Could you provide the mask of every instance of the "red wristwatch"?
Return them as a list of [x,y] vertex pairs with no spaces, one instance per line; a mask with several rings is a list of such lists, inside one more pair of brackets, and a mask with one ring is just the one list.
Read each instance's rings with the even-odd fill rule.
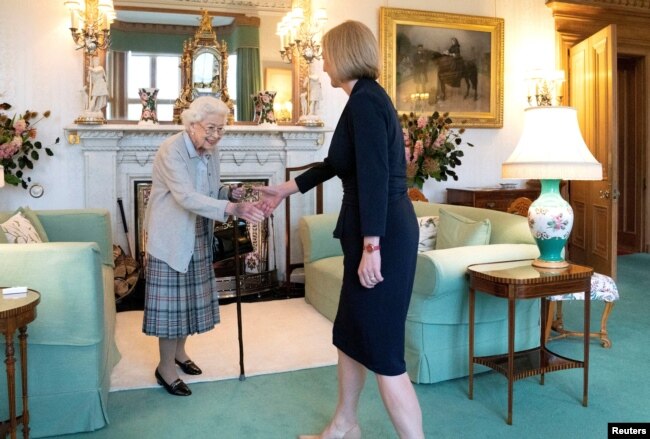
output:
[[380,250],[380,245],[373,245],[369,243],[370,244],[368,244],[364,246],[364,250],[369,253]]

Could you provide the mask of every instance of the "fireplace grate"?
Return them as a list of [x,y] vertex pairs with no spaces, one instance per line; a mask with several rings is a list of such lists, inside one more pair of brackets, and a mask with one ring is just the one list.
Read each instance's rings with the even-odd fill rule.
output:
[[[272,220],[267,219],[259,224],[248,224],[249,232],[254,248],[254,252],[240,256],[240,290],[242,296],[262,293],[275,290],[279,285],[276,267],[270,268],[269,259],[269,236],[274,233]],[[146,253],[146,233],[143,226],[143,221],[151,187],[151,181],[135,181],[135,196],[136,204],[135,215],[136,253],[142,266],[145,265],[144,257]],[[215,270],[217,290],[220,299],[236,297],[236,283],[234,259],[215,263]],[[249,188],[256,186],[269,184],[267,180],[229,180],[222,180],[222,184],[242,184]],[[257,195],[250,189],[243,201],[257,201]],[[275,266],[275,256],[273,262]]]

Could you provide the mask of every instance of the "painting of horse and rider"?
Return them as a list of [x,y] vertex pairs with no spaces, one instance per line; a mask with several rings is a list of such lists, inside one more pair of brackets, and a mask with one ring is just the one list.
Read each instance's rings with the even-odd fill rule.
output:
[[396,76],[397,92],[397,100],[401,103],[400,107],[417,106],[417,98],[423,94],[427,97],[426,102],[419,104],[424,109],[435,108],[442,112],[447,109],[489,112],[490,78],[490,34],[483,32],[461,31],[445,29],[434,29],[411,26],[398,26],[396,43],[398,60]]
[[503,60],[502,54],[503,20],[485,17],[466,16],[400,9],[382,8],[381,32],[382,50],[385,60],[382,81],[399,112],[430,113],[434,111],[449,112],[454,120],[466,119],[475,126],[497,127],[502,125],[503,80],[502,76]]

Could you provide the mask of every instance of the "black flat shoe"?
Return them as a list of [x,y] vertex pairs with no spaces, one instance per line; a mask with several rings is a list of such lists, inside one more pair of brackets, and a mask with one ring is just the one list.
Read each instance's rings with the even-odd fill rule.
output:
[[191,360],[188,360],[184,362],[180,362],[179,360],[175,359],[175,363],[179,366],[184,373],[190,375],[198,375],[202,374],[202,370]]
[[155,371],[155,376],[159,385],[162,385],[171,395],[178,396],[188,396],[192,393],[188,386],[179,378],[170,384],[166,383],[162,377],[157,369]]

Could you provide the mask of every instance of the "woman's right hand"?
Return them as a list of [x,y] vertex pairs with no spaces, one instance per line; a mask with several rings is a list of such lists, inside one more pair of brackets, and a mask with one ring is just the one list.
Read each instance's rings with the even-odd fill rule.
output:
[[294,180],[286,181],[288,182],[273,186],[257,186],[256,189],[262,196],[259,202],[259,206],[267,217],[270,215],[285,198],[294,193],[298,192],[298,188]]
[[263,210],[260,208],[259,203],[242,202],[236,203],[229,202],[225,209],[227,214],[232,215],[245,220],[252,223],[259,223],[266,218]]

